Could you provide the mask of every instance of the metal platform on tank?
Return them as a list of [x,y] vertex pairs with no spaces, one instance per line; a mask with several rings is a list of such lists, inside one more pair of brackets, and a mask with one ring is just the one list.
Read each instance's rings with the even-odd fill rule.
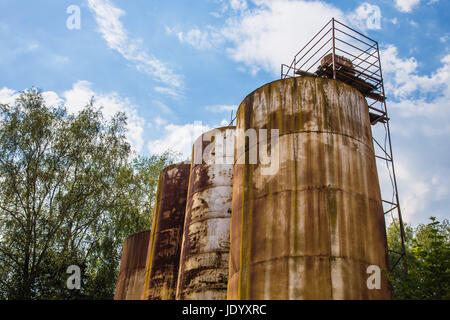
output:
[[357,89],[368,99],[371,123],[375,124],[379,122],[385,123],[388,119],[384,109],[385,97],[378,44],[376,41],[332,18],[295,56],[291,64],[281,66],[281,79],[296,76],[309,75],[339,80]]

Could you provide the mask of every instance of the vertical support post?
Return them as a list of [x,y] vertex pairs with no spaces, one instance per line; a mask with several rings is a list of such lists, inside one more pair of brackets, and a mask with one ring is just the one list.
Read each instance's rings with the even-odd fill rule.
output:
[[294,60],[293,65],[294,68],[293,73],[295,77],[295,73],[297,69],[296,70],[297,61],[296,60],[297,56],[298,55],[294,56]]
[[[406,276],[408,273],[408,268],[406,260],[406,248],[405,246],[406,238],[402,216],[401,212],[399,196],[395,170],[394,159],[393,155],[391,137],[390,133],[389,118],[387,111],[386,100],[384,100],[383,105],[386,119],[386,124],[387,136],[389,148],[389,153],[392,168],[392,172],[395,196],[397,206],[397,210],[399,223],[401,240],[403,261],[404,270]],[[381,88],[383,97],[385,97],[385,93],[381,63],[379,48],[377,41],[377,51],[381,82]]]
[[336,79],[336,68],[335,45],[335,20],[336,19],[332,18],[332,59],[333,75],[333,79]]
[[[405,246],[406,238],[403,221],[401,211],[399,197],[398,192],[398,188],[397,184],[396,177],[392,147],[390,136],[389,120],[386,121],[387,125],[387,134],[389,142],[389,147],[392,169],[395,196],[397,204],[397,208],[400,230],[401,241],[402,249],[402,253],[404,261],[403,262],[404,269],[406,276],[408,273],[408,268],[406,260],[406,248]],[[388,116],[386,113],[386,117],[388,118]]]

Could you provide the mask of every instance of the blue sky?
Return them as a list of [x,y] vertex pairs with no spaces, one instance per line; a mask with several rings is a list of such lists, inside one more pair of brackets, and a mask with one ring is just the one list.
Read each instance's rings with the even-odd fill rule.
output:
[[[293,56],[312,35],[332,17],[357,28],[380,43],[385,84],[388,93],[394,153],[405,220],[414,224],[425,222],[430,215],[449,219],[450,171],[450,59],[449,40],[450,2],[442,0],[299,1],[293,0],[201,0],[192,1],[170,0],[163,1],[143,0],[46,0],[22,1],[0,0],[0,102],[11,102],[20,90],[34,86],[44,90],[47,103],[65,103],[70,111],[76,112],[93,96],[108,116],[121,110],[129,115],[129,139],[136,152],[142,154],[156,153],[171,148],[188,156],[192,141],[204,131],[228,123],[231,113],[248,93],[265,83],[279,78],[280,63],[290,63]],[[80,9],[80,28],[68,29],[67,22],[74,12],[66,10],[72,4]],[[381,13],[380,25],[367,24],[367,12]],[[383,185],[388,183],[380,177]]]

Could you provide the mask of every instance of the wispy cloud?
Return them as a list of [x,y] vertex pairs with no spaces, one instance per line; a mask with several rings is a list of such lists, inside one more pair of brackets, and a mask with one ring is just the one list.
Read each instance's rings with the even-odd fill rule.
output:
[[[281,63],[287,63],[291,61],[293,56],[300,48],[302,39],[309,39],[328,21],[333,17],[345,22],[345,15],[341,10],[332,5],[321,1],[285,0],[252,0],[252,7],[248,6],[247,1],[237,0],[222,1],[222,10],[219,16],[227,14],[227,19],[222,27],[207,26],[203,31],[197,27],[185,32],[177,33],[180,42],[188,44],[199,50],[221,47],[232,60],[244,64],[250,73],[256,75],[260,69],[278,75]],[[174,33],[174,29],[166,28],[169,33]],[[302,15],[305,11],[309,14]]]
[[212,49],[218,45],[223,43],[224,39],[221,34],[212,27],[208,27],[208,30],[204,31],[196,27],[184,33],[185,32],[178,32],[177,35],[178,38],[181,43],[186,43],[198,50]]
[[191,157],[192,147],[196,139],[205,132],[211,129],[211,127],[204,125],[199,121],[194,122],[181,125],[169,124],[164,127],[161,139],[151,141],[147,144],[149,152],[152,154],[161,154],[168,150],[180,153],[184,160]]
[[172,114],[173,112],[169,106],[168,106],[164,103],[158,100],[154,100],[153,103],[154,107],[155,106],[161,111],[166,114]]
[[398,10],[402,12],[411,12],[415,6],[417,6],[420,2],[420,0],[395,0],[395,4]]
[[170,96],[174,98],[178,98],[181,96],[179,92],[169,87],[164,87],[156,86],[158,87],[154,87],[154,90],[159,93]]
[[102,112],[108,119],[118,112],[124,112],[127,117],[127,139],[130,143],[132,147],[137,153],[141,153],[144,145],[144,134],[145,120],[138,114],[137,107],[132,104],[129,98],[121,96],[116,92],[110,92],[106,93],[95,91],[94,90],[91,83],[87,81],[76,81],[70,90],[65,91],[62,95],[69,112],[76,113],[89,103],[90,99],[94,97],[94,105],[97,107],[102,107]]
[[125,13],[122,9],[116,7],[108,0],[88,0],[89,7],[93,13],[98,26],[99,31],[102,35],[109,47],[122,55],[125,59],[134,64],[139,71],[150,75],[156,80],[178,89],[183,87],[182,75],[177,74],[165,63],[148,53],[142,42],[129,36],[120,19]]
[[206,105],[205,110],[215,113],[217,113],[228,112],[228,113],[232,111],[236,112],[238,108],[238,106],[236,105],[210,105],[212,106],[207,106]]
[[[406,221],[415,223],[431,215],[441,217],[449,214],[442,211],[440,204],[449,195],[450,185],[449,180],[444,178],[449,176],[448,159],[448,142],[450,135],[450,54],[445,56],[441,60],[441,66],[434,71],[427,74],[420,74],[419,69],[420,62],[413,57],[401,58],[396,46],[390,45],[382,50],[382,61],[385,86],[388,95],[391,124],[396,162],[396,168],[403,214]],[[388,179],[380,175],[381,182],[386,185],[390,183]],[[391,189],[382,187],[385,191]]]
[[417,93],[425,95],[438,92],[450,95],[450,54],[441,59],[442,67],[430,75],[420,75],[418,72],[418,61],[413,57],[403,59],[398,56],[398,50],[395,46],[391,45],[385,48],[381,53],[383,68],[383,72],[391,76],[385,85],[388,92],[391,92],[397,99],[411,97],[412,94]]
[[[91,83],[87,81],[82,80],[74,83],[71,89],[64,91],[61,96],[53,91],[43,91],[42,94],[44,101],[47,106],[52,106],[63,105],[67,108],[68,112],[75,114],[82,110],[89,102],[94,97],[94,106],[102,108],[102,112],[105,117],[109,119],[118,112],[124,112],[127,117],[127,132],[126,137],[135,152],[141,153],[144,145],[144,134],[145,120],[138,114],[137,107],[133,105],[129,99],[121,96],[115,92],[104,93],[93,90]],[[21,93],[6,87],[0,88],[0,103],[7,104],[13,104]]]

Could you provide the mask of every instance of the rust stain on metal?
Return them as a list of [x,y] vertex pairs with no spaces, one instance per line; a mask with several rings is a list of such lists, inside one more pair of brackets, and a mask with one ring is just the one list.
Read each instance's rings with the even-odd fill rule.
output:
[[[233,171],[234,137],[235,128],[225,127],[207,132],[197,139],[196,144],[202,146],[197,151],[194,147],[192,159],[198,158],[194,152],[199,152],[203,155],[201,163],[191,165],[190,182],[186,210],[183,242],[177,291],[177,299],[187,299],[192,300],[202,299],[211,300],[226,299],[228,278],[229,252],[230,244],[229,235],[231,211],[231,203]],[[223,138],[224,145],[217,144],[225,150],[221,154],[225,154],[221,164],[217,164],[218,151],[214,140],[210,138],[212,132],[220,134]],[[226,159],[226,151],[227,139],[233,139],[228,155],[228,163]]]
[[114,300],[139,300],[141,295],[144,284],[147,252],[150,235],[150,231],[148,230],[132,235],[126,239],[123,246],[119,274],[117,282]]
[[[251,93],[241,104],[237,116],[237,129],[279,129],[279,169],[276,174],[267,176],[260,174],[261,164],[235,164],[232,207],[230,266],[228,299],[389,299],[391,295],[387,279],[382,275],[381,290],[369,290],[366,284],[368,266],[375,265],[388,271],[386,231],[372,140],[367,102],[362,94],[355,89],[339,81],[314,77],[302,77],[275,81],[265,85]],[[244,154],[235,154],[235,160],[248,156],[255,146],[247,147]]]
[[148,248],[145,281],[141,297],[145,300],[171,300],[175,299],[177,281],[182,239],[182,232],[184,223],[187,193],[189,177],[190,164],[181,163],[167,167],[161,172],[159,180],[152,227]]

